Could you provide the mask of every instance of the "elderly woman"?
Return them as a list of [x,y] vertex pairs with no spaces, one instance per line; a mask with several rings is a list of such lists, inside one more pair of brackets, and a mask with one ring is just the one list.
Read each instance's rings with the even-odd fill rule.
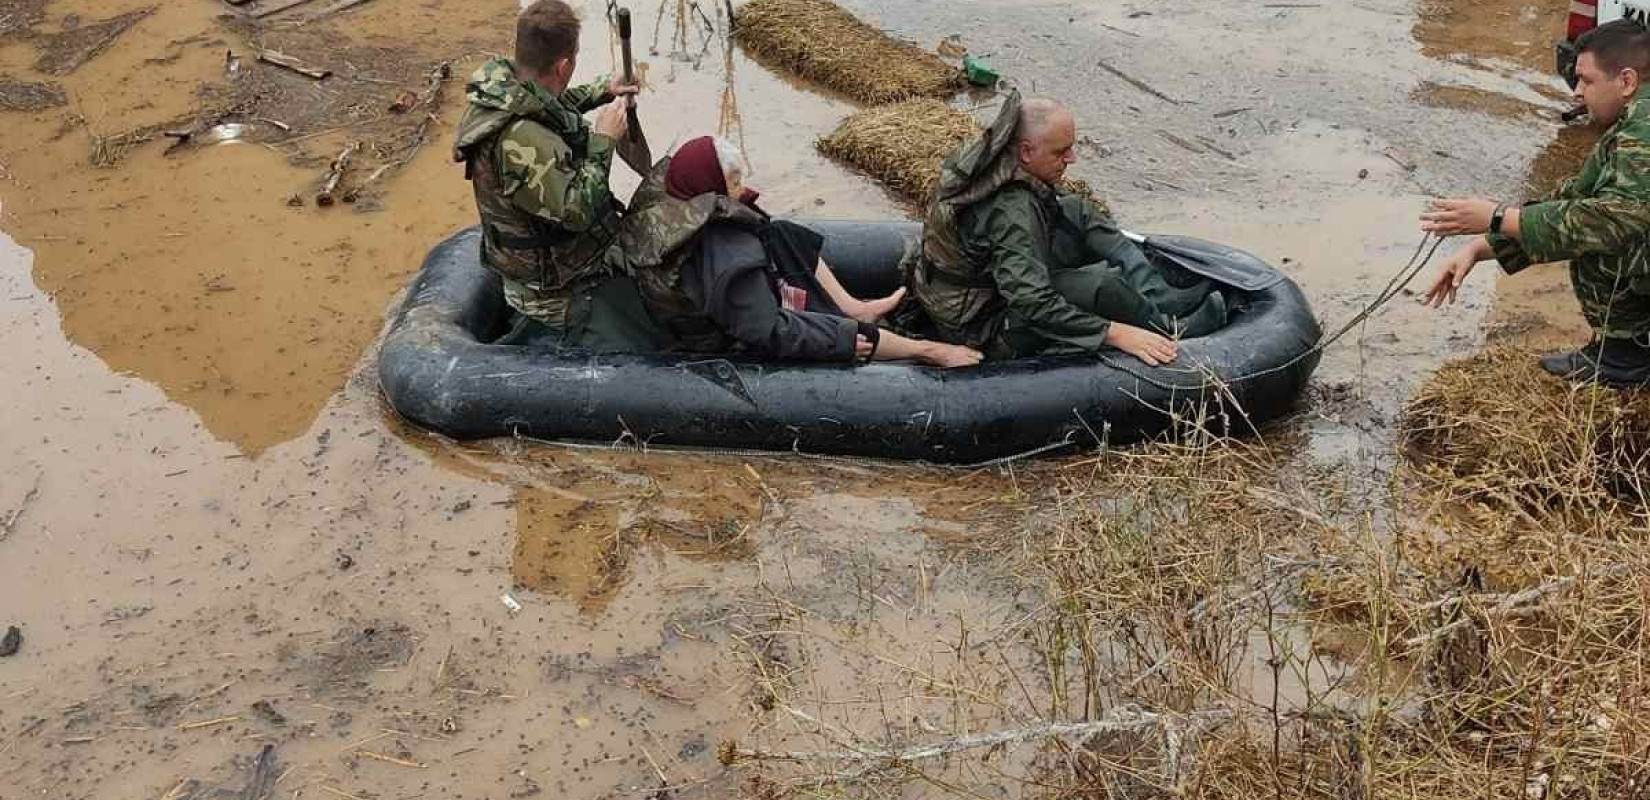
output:
[[801,225],[772,219],[755,204],[758,193],[743,186],[742,160],[735,148],[721,140],[703,136],[683,144],[673,156],[660,161],[635,194],[620,231],[620,243],[632,267],[647,310],[665,334],[672,349],[700,352],[750,351],[781,359],[826,361],[911,360],[945,368],[978,364],[982,354],[967,347],[908,338],[877,327],[876,321],[898,304],[905,291],[867,302],[849,295],[820,257],[823,238]]

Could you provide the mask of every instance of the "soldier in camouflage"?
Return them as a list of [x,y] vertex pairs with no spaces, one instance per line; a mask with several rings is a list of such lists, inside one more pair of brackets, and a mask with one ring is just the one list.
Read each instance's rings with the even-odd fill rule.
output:
[[1494,257],[1509,274],[1534,264],[1569,260],[1572,285],[1594,339],[1579,351],[1542,357],[1542,369],[1571,379],[1614,386],[1650,385],[1650,84],[1650,33],[1634,21],[1620,20],[1597,27],[1578,40],[1577,93],[1595,124],[1609,126],[1578,174],[1547,196],[1522,206],[1477,199],[1438,199],[1421,218],[1423,230],[1444,235],[1476,235],[1471,245],[1451,255],[1425,297],[1432,307],[1454,301],[1461,283],[1476,264]]
[[1069,110],[1051,100],[1035,98],[1022,101],[1017,91],[1009,95],[995,122],[979,138],[945,159],[939,186],[925,216],[922,255],[911,266],[906,280],[937,337],[985,350],[990,358],[1009,358],[1043,352],[1092,352],[1115,347],[1153,366],[1174,361],[1178,348],[1168,334],[1186,332],[1188,320],[1194,329],[1186,335],[1202,335],[1225,321],[1225,304],[1205,283],[1176,288],[1118,229],[1106,209],[1092,199],[1060,189],[1066,168],[1074,161],[1075,121]]
[[[624,261],[616,243],[621,207],[609,191],[609,173],[616,141],[628,131],[623,95],[635,93],[635,87],[604,78],[582,86],[568,87],[577,63],[580,23],[574,11],[563,0],[538,0],[518,16],[514,61],[500,58],[483,64],[465,87],[468,106],[459,125],[453,157],[464,164],[473,188],[482,228],[481,262],[501,276],[507,302],[521,317],[507,341],[561,343],[610,349],[645,348],[647,336],[603,315],[603,298],[625,293],[610,280],[624,274]],[[596,110],[593,126],[581,115]]]

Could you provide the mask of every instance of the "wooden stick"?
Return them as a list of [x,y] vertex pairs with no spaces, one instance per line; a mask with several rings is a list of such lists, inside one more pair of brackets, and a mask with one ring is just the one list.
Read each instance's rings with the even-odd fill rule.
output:
[[17,522],[22,516],[32,501],[38,496],[40,483],[44,473],[42,472],[37,474],[31,487],[25,494],[16,508],[0,516],[0,540],[7,538],[13,531]]
[[338,750],[342,752],[356,749],[370,743],[384,739],[394,734],[389,731],[384,731],[378,734],[347,745]]
[[[1633,564],[1617,563],[1585,575],[1575,575],[1565,576],[1537,586],[1514,593],[1502,595],[1496,605],[1486,610],[1486,617],[1507,616],[1521,607],[1535,603],[1550,595],[1567,589],[1581,578],[1612,579],[1625,575],[1633,569]],[[1473,622],[1472,616],[1464,615],[1428,633],[1412,637],[1404,642],[1404,648],[1411,649],[1430,644]],[[1466,598],[1450,598],[1458,601]]]
[[259,61],[277,66],[317,80],[323,79],[331,75],[332,71],[307,66],[295,58],[273,50],[262,50],[257,57]]
[[416,733],[405,731],[389,729],[381,729],[385,735],[403,736],[424,741],[439,743],[446,743],[451,739],[443,737],[441,738],[421,735]]
[[323,207],[330,206],[334,203],[336,191],[353,155],[361,146],[361,142],[357,141],[349,144],[344,149],[334,160],[323,182],[323,187],[316,197],[316,204]]
[[363,750],[357,750],[354,754],[361,757],[411,768],[422,769],[428,768],[426,764],[403,759],[385,754]]
[[195,781],[191,779],[182,780],[163,796],[160,800],[179,800],[193,793]]
[[329,8],[323,10],[304,18],[300,24],[305,24],[314,21],[345,11],[371,1],[369,0],[345,0],[345,1]]
[[180,731],[187,731],[194,730],[221,725],[242,720],[240,716],[234,715],[215,719],[183,724],[178,726]]
[[1180,101],[1170,97],[1147,84],[1131,76],[1103,61],[1099,61],[1097,66],[1123,80],[1138,89],[1146,93],[1172,104],[1179,105]]
[[312,1],[313,0],[278,0],[274,4],[267,6],[260,6],[252,11],[252,16],[257,19],[262,19]]
[[318,787],[323,791],[346,800],[366,800],[366,799],[322,784]]

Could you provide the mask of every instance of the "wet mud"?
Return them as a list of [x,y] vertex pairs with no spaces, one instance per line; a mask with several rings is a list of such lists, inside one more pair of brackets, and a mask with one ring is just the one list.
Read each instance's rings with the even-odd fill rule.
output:
[[[446,152],[464,77],[486,54],[506,49],[514,0],[467,3],[379,0],[305,26],[248,28],[209,0],[148,5],[124,0],[13,3],[0,17],[0,76],[29,86],[0,146],[0,371],[15,420],[0,436],[0,625],[21,624],[27,641],[0,665],[0,781],[22,797],[163,797],[179,787],[240,787],[258,776],[264,745],[275,745],[277,797],[636,796],[671,786],[675,797],[726,797],[742,789],[714,752],[721,741],[802,742],[798,726],[775,725],[770,711],[788,684],[840,702],[834,723],[876,731],[896,708],[913,731],[956,714],[924,692],[934,677],[969,674],[958,639],[975,630],[1009,637],[1037,600],[968,554],[969,533],[1026,524],[1049,473],[1032,467],[973,473],[840,460],[634,452],[511,441],[459,444],[403,427],[380,403],[372,374],[372,340],[427,247],[474,219],[468,187]],[[1472,51],[1460,30],[1477,23],[1390,0],[1272,10],[1237,2],[1132,6],[847,2],[894,33],[930,46],[951,35],[1026,88],[1070,98],[1086,139],[1074,174],[1097,187],[1130,227],[1197,234],[1252,249],[1295,276],[1329,326],[1356,315],[1414,251],[1420,205],[1432,193],[1508,193],[1562,171],[1580,139],[1553,146],[1555,101],[1533,45]],[[771,211],[837,217],[899,216],[906,210],[874,184],[818,156],[809,145],[855,106],[791,82],[720,46],[673,3],[636,6],[641,35],[651,38],[642,116],[655,150],[720,127],[742,140]],[[1399,301],[1349,334],[1319,369],[1320,403],[1303,411],[1301,460],[1373,495],[1385,482],[1393,413],[1418,380],[1441,360],[1477,347],[1492,288],[1479,280],[1449,316]],[[312,197],[331,157],[356,137],[370,142],[365,170],[408,156],[363,202],[318,209]],[[169,149],[177,132],[240,102],[302,133],[250,118],[244,141]],[[118,18],[132,21],[59,76],[38,64],[46,38]],[[386,110],[444,60],[454,67],[416,155],[405,138],[420,125]],[[290,50],[350,80],[314,82],[253,61],[254,47]],[[598,2],[587,2],[582,77],[606,68],[614,53]],[[231,50],[255,79],[241,90],[225,76]],[[1100,60],[1160,92],[1148,94],[1099,66]],[[1521,20],[1536,5],[1505,2],[1494,4]],[[1256,656],[1254,691],[1271,691]],[[1486,125],[1470,142],[1456,135],[1463,125]],[[617,171],[622,196],[637,180]]]

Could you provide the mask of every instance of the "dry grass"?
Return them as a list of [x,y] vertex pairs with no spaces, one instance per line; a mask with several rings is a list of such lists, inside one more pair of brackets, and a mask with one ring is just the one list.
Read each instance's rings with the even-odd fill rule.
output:
[[[810,719],[791,731],[790,762],[758,749],[728,749],[762,797],[1018,796],[1069,798],[1617,798],[1650,796],[1650,566],[1638,487],[1638,397],[1566,386],[1533,373],[1531,354],[1493,351],[1442,369],[1417,397],[1404,424],[1416,469],[1395,483],[1401,509],[1354,508],[1343,500],[1345,473],[1314,474],[1264,445],[1198,437],[1196,445],[1160,446],[1016,472],[1021,523],[980,527],[954,545],[1027,593],[1010,620],[958,614],[951,630],[917,631],[873,649],[875,626],[831,629],[771,598],[749,652],[767,708],[784,719],[805,708]],[[1063,724],[1155,716],[1150,728],[1016,740],[1014,745],[948,751],[942,761],[918,755]],[[853,685],[824,686],[814,664],[852,654]],[[819,717],[851,703],[861,708],[857,724],[839,724]],[[918,642],[944,642],[944,658],[916,653]],[[1225,724],[1198,728],[1190,721],[1218,712]],[[879,688],[890,673],[904,683]]]
[[892,38],[827,0],[755,0],[739,8],[734,38],[753,55],[830,88],[870,104],[890,103],[917,97],[944,98],[956,93],[964,83],[961,70],[918,46]]
[[[969,114],[934,99],[918,99],[862,110],[844,119],[833,133],[818,140],[816,145],[822,153],[859,169],[888,186],[894,193],[911,202],[921,204],[930,201],[939,180],[941,164],[946,157],[980,134],[981,128]],[[1068,178],[1060,188],[1099,200],[1085,182]]]
[[1650,454],[1650,393],[1613,391],[1596,387],[1577,387],[1541,372],[1530,352],[1500,347],[1446,365],[1432,377],[1408,406],[1403,431],[1406,443],[1440,486],[1448,486],[1451,502],[1487,502],[1529,514],[1634,514],[1643,509],[1645,461]]

